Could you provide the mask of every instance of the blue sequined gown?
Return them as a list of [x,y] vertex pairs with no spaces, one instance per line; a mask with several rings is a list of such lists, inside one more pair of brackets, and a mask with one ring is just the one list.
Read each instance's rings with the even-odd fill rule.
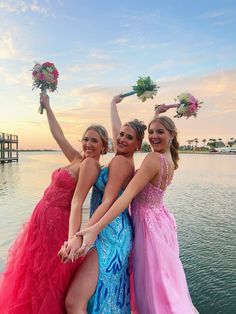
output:
[[[99,268],[98,281],[95,293],[90,300],[88,306],[88,313],[93,314],[97,313],[102,314],[126,314],[130,313],[130,297],[129,274],[129,257],[132,244],[132,231],[128,209],[125,209],[120,215],[103,229],[98,236],[94,246],[96,247],[98,254],[98,260]],[[91,207],[90,216],[101,203],[106,184],[108,180],[108,168],[104,166],[101,170],[93,190],[91,200]]]

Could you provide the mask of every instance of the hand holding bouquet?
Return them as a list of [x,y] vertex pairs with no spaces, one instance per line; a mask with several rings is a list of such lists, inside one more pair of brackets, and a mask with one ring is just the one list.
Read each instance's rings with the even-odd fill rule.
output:
[[[50,92],[54,92],[57,89],[58,79],[59,74],[58,71],[53,63],[49,62],[44,62],[46,63],[40,64],[35,62],[35,65],[32,70],[33,88],[33,89],[38,88],[40,88],[42,94],[46,95],[48,89]],[[40,104],[39,111],[42,115],[44,107]]]
[[123,94],[122,95],[123,98],[134,94],[137,94],[138,98],[142,100],[142,102],[147,101],[145,100],[149,98],[153,99],[153,95],[154,97],[157,93],[157,89],[160,88],[153,82],[149,76],[147,77],[139,77],[139,79],[137,81],[137,85],[133,86],[133,91]]
[[[186,117],[187,119],[192,116],[196,117],[198,111],[201,106],[199,105],[203,103],[204,102],[201,102],[192,95],[189,93],[181,93],[177,98],[179,102],[180,103],[175,104],[165,105],[165,111],[171,108],[177,108],[176,111],[177,114],[173,117],[181,118],[179,117]],[[158,109],[158,106],[155,106],[155,109]]]

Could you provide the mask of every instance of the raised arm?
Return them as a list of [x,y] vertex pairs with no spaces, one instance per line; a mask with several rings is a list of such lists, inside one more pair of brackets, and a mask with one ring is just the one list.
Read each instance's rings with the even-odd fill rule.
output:
[[130,162],[125,157],[121,156],[115,156],[109,165],[109,171],[108,180],[106,185],[102,202],[96,210],[86,225],[88,227],[94,224],[99,221],[111,206],[118,196],[122,188],[124,188],[130,180],[133,174],[133,167]]
[[82,157],[80,153],[75,149],[72,146],[65,137],[63,132],[57,120],[56,119],[54,114],[50,106],[49,101],[49,96],[47,95],[42,95],[41,93],[40,97],[40,101],[41,105],[45,108],[47,115],[48,122],[51,133],[53,137],[54,138],[64,154],[69,161],[71,162],[76,159],[82,159]]
[[110,114],[112,129],[113,145],[115,153],[117,149],[116,145],[116,141],[120,131],[122,125],[118,112],[117,107],[117,103],[119,103],[121,102],[123,98],[122,99],[121,95],[116,95],[118,96],[114,96],[111,102],[110,107]]
[[83,254],[96,239],[97,236],[102,229],[119,215],[131,202],[134,197],[144,188],[147,183],[151,181],[154,176],[158,175],[160,170],[160,158],[156,158],[158,153],[149,153],[146,157],[137,173],[130,182],[124,192],[113,204],[103,217],[96,223],[88,228],[83,230],[78,233],[79,236],[83,236],[83,244],[79,250],[78,254]]

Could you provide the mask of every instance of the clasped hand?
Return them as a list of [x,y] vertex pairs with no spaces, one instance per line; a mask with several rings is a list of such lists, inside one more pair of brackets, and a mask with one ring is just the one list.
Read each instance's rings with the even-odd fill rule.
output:
[[97,234],[93,227],[89,227],[76,233],[73,237],[63,244],[59,252],[58,251],[58,255],[61,260],[61,261],[65,263],[70,261],[72,262],[76,260],[79,257],[87,254],[95,240],[96,240]]

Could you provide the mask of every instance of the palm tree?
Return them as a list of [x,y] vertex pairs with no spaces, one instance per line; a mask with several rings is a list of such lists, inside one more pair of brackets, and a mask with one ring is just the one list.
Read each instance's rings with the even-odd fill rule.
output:
[[199,141],[196,137],[193,141],[195,142],[195,150],[197,147],[197,145]]
[[207,141],[208,140],[204,139],[202,141],[205,148],[205,145]]
[[190,150],[191,149],[194,148],[192,146],[193,140],[187,140],[187,142]]

